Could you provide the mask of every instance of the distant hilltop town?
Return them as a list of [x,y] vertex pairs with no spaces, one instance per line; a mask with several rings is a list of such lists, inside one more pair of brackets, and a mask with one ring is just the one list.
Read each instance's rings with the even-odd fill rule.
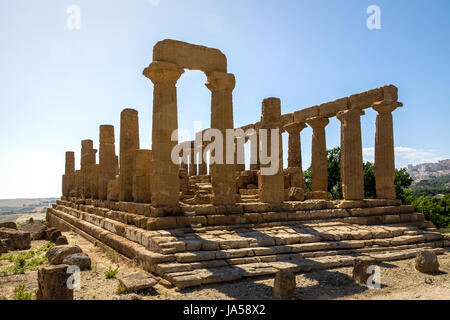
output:
[[450,175],[450,159],[442,160],[436,163],[423,163],[415,166],[411,165],[408,165],[407,171],[415,181],[423,180],[435,177]]

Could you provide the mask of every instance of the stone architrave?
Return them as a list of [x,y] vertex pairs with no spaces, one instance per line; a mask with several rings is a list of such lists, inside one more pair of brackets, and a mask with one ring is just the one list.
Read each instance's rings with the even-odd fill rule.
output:
[[139,135],[138,112],[133,109],[124,109],[121,114],[120,139],[120,150],[119,159],[120,163],[119,184],[119,201],[125,201],[129,202],[133,201],[133,181],[136,150],[139,150]]
[[208,72],[206,85],[212,93],[211,118],[211,128],[220,130],[224,138],[223,153],[223,164],[215,163],[211,165],[211,181],[214,195],[213,202],[216,205],[231,205],[236,203],[236,189],[235,176],[236,168],[235,164],[226,164],[226,129],[234,129],[233,118],[233,99],[232,95],[235,85],[235,78],[233,74],[218,72]]
[[[274,152],[278,154],[278,171],[272,175],[265,175],[261,174],[261,170],[275,164],[265,164],[261,163],[261,168],[259,176],[259,197],[262,202],[271,203],[280,203],[284,201],[284,187],[283,164],[283,153],[281,131],[281,102],[279,98],[268,98],[263,100],[262,107],[261,127],[260,130],[264,129],[267,130],[267,156],[271,157]],[[278,129],[279,141],[279,147],[277,151],[272,145],[272,129]]]
[[143,203],[147,203],[151,202],[151,174],[152,150],[136,150],[135,163],[135,170],[133,182],[133,194],[134,202]]
[[176,64],[165,62],[152,62],[149,67],[144,70],[144,75],[154,83],[153,100],[152,151],[152,172],[151,179],[152,201],[153,206],[158,207],[164,206],[169,207],[174,207],[178,206],[180,185],[179,178],[179,167],[178,163],[174,163],[171,158],[172,149],[178,145],[178,139],[172,140],[172,133],[178,129],[177,104],[177,94],[176,83],[185,70]]
[[118,171],[115,149],[115,140],[114,127],[111,125],[100,125],[99,162],[99,176],[98,195],[99,199],[103,200],[107,200],[107,190],[109,181],[114,179]]
[[361,131],[360,116],[364,115],[364,111],[357,109],[352,109],[344,111],[340,111],[336,117],[341,121],[341,173],[343,196],[344,200],[360,200],[364,199],[364,180],[363,163],[362,150]]
[[312,144],[312,152],[311,171],[312,181],[311,185],[312,195],[307,195],[308,198],[328,199],[328,184],[327,161],[326,139],[325,128],[329,123],[329,119],[324,117],[315,117],[307,119],[306,123],[313,129]]
[[392,112],[403,105],[401,103],[394,101],[382,101],[373,105],[373,109],[378,112],[376,120],[375,156],[375,166],[374,170],[376,187],[376,197],[379,199],[395,199],[396,195],[394,182],[395,178],[395,165],[394,144],[393,123]]

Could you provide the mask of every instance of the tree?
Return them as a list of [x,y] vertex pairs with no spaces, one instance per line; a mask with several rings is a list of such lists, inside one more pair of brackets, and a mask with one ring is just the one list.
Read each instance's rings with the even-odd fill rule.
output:
[[[343,196],[342,191],[342,185],[340,167],[341,151],[339,146],[335,148],[327,151],[328,188],[329,197],[332,199],[342,199]],[[395,170],[395,171],[395,190],[398,199],[401,199],[405,204],[408,200],[408,196],[411,196],[408,190],[413,181],[406,169]],[[370,162],[363,163],[365,198],[370,199],[376,197],[376,184],[374,172],[374,164]],[[305,182],[305,188],[307,192],[311,191],[311,166],[304,172]],[[410,198],[409,201],[413,201]]]
[[406,170],[407,169],[403,168],[399,170],[397,168],[395,171],[395,180],[394,180],[396,195],[397,195],[397,199],[401,199],[403,203],[406,203],[409,192],[405,192],[411,185],[413,181],[413,180],[410,175]]
[[[327,159],[328,181],[328,192],[331,199],[342,199],[342,188],[340,172],[340,148],[338,147],[327,151]],[[305,191],[310,193],[311,189],[311,180],[312,182],[311,173],[311,166],[304,172],[305,184]]]

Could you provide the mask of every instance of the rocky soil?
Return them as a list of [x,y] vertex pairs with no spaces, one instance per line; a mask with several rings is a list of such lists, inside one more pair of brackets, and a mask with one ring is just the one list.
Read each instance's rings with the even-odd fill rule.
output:
[[[342,268],[329,270],[317,271],[296,276],[297,286],[295,292],[295,299],[319,300],[330,299],[360,300],[373,299],[409,299],[413,300],[450,299],[450,250],[443,255],[439,256],[441,274],[431,275],[422,274],[414,270],[414,260],[395,261],[381,264],[381,289],[372,289],[356,284],[351,280],[352,268]],[[216,284],[195,288],[180,290],[173,288],[169,289],[159,284],[155,285],[154,290],[139,295],[135,294],[118,294],[119,278],[134,272],[142,271],[137,265],[123,260],[116,254],[106,253],[99,247],[76,234],[68,232],[63,234],[68,238],[69,244],[79,245],[92,259],[92,270],[82,271],[81,280],[81,289],[74,292],[75,299],[82,300],[140,299],[144,300],[191,299],[195,300],[212,299],[226,300],[231,299],[271,299],[272,289],[274,281],[273,277],[254,278],[226,284]],[[14,298],[14,288],[25,282],[25,291],[34,291],[37,287],[37,270],[27,270],[24,275],[0,275],[0,297]],[[105,272],[109,269],[118,269],[116,278],[106,279]],[[32,250],[44,246],[46,241],[32,241]],[[0,270],[12,264],[7,260],[0,260]]]

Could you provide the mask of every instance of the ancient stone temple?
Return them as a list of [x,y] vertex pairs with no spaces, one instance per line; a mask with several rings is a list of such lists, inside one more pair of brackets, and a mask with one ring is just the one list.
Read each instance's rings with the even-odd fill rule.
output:
[[[99,161],[97,165],[93,140],[82,140],[80,169],[75,169],[75,152],[67,152],[65,170],[62,180],[62,199],[47,211],[47,223],[62,230],[73,230],[86,238],[139,263],[162,282],[182,288],[277,273],[281,270],[300,272],[352,265],[359,256],[367,256],[379,262],[413,257],[421,248],[428,248],[439,254],[449,243],[423,215],[396,199],[394,183],[395,172],[393,111],[402,106],[395,86],[389,85],[292,112],[283,114],[283,100],[275,97],[262,100],[260,120],[235,129],[234,117],[242,107],[233,105],[233,90],[238,82],[228,70],[226,56],[219,50],[172,40],[165,40],[155,44],[152,63],[142,72],[153,88],[152,150],[140,150],[140,139],[150,140],[150,133],[140,138],[138,111],[126,108],[120,115],[120,148],[116,156],[114,126],[100,125],[99,140]],[[211,128],[195,133],[195,141],[178,141],[173,133],[178,127],[177,82],[186,69],[203,71],[207,78],[206,86],[211,92]],[[361,118],[368,109],[376,110],[375,161],[376,199],[364,199],[364,183],[361,133]],[[343,200],[330,200],[328,189],[326,129],[330,121],[340,121],[341,171]],[[302,165],[301,137],[311,139],[311,189],[306,191]],[[219,137],[226,137],[230,129],[240,134],[220,143]],[[248,143],[251,151],[248,160],[242,147],[241,143]],[[283,147],[282,133],[288,134],[288,146]],[[312,137],[307,137],[303,130],[308,126],[312,128]],[[283,152],[287,153],[287,162],[283,167]]]

